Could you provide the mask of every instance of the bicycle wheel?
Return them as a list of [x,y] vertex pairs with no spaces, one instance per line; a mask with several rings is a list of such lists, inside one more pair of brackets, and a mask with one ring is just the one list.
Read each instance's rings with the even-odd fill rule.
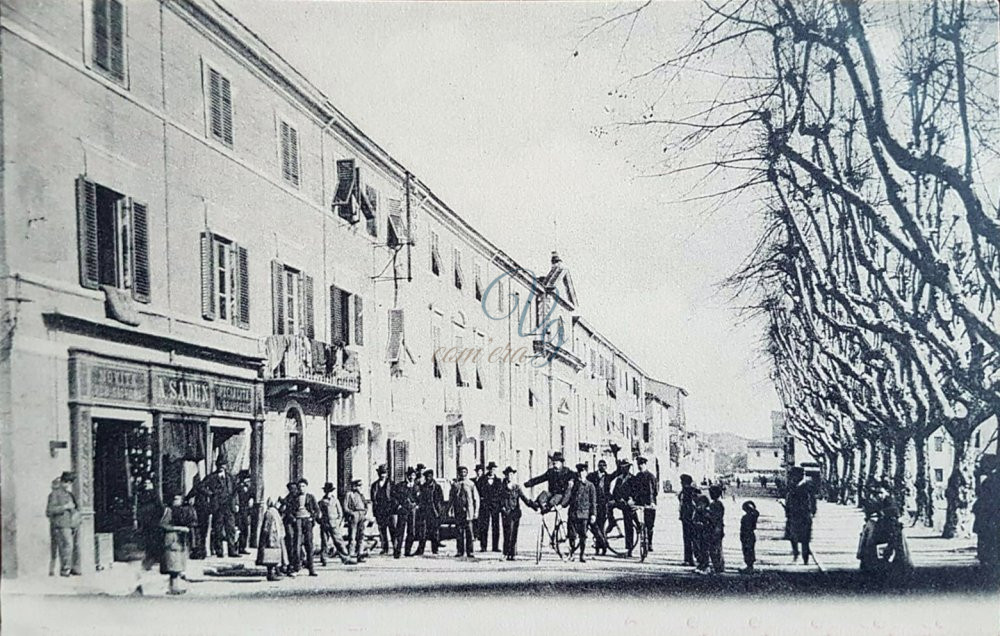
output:
[[614,519],[615,525],[617,532],[609,536],[606,529],[608,525],[606,521],[603,531],[607,546],[608,551],[617,557],[623,557],[626,555],[624,534],[623,530],[624,526],[624,519],[622,515],[622,511],[618,508],[613,508],[609,510],[609,520]]
[[560,517],[556,522],[552,537],[552,544],[555,551],[561,560],[564,560],[571,555],[567,545],[565,545],[568,541],[566,525]]
[[644,562],[648,555],[648,550],[649,546],[648,541],[648,537],[645,524],[640,521],[637,521],[636,526],[637,537],[639,545],[639,552],[640,562]]
[[538,531],[537,538],[535,555],[536,561],[536,565],[540,563],[545,535],[546,535],[546,529],[544,521],[542,521],[539,526]]

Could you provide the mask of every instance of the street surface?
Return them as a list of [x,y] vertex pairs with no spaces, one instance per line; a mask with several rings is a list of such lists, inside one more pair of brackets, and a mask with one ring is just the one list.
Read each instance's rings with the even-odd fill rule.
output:
[[[447,542],[439,555],[399,559],[376,555],[356,567],[336,563],[318,569],[319,575],[267,582],[248,556],[234,575],[211,576],[212,568],[233,565],[235,560],[194,562],[186,596],[165,597],[166,577],[121,564],[95,581],[55,578],[4,584],[3,620],[10,633],[179,633],[208,633],[285,632],[289,625],[288,612],[295,612],[295,625],[404,633],[462,633],[478,621],[498,619],[513,626],[529,619],[533,628],[550,619],[561,629],[577,621],[584,630],[591,620],[637,626],[655,620],[659,626],[672,625],[677,633],[711,633],[734,620],[744,633],[826,633],[991,634],[1000,633],[998,582],[985,579],[976,568],[974,545],[971,540],[942,540],[921,527],[906,530],[916,573],[906,584],[878,588],[861,578],[854,555],[863,518],[857,509],[820,502],[814,525],[814,549],[822,567],[792,564],[787,541],[782,541],[783,511],[776,499],[754,498],[762,514],[758,526],[758,575],[746,576],[736,573],[743,565],[738,535],[741,499],[726,498],[725,575],[702,576],[681,565],[682,551],[676,499],[661,495],[653,551],[645,562],[614,557],[588,558],[588,563],[564,562],[549,550],[537,566],[533,558],[539,517],[528,509],[521,524],[518,562],[502,562],[499,553],[486,552],[474,563],[453,558],[454,542]],[[25,628],[41,624],[39,611],[51,618],[52,631]],[[139,581],[143,585],[144,597],[127,596]]]

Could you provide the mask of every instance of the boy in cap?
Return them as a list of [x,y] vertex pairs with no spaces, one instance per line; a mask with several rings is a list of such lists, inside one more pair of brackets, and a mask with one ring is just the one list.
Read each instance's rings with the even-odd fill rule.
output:
[[522,501],[530,507],[534,507],[533,502],[526,498],[521,488],[514,480],[513,475],[517,472],[513,467],[508,466],[503,470],[504,477],[500,493],[499,506],[503,527],[503,550],[504,560],[515,561],[519,525],[522,512],[520,506]]
[[352,553],[356,559],[360,560],[362,556],[362,548],[367,506],[364,498],[360,491],[360,487],[362,483],[361,479],[356,479],[351,482],[351,489],[345,497],[343,508],[348,521],[349,533],[348,554]]
[[755,533],[759,513],[754,502],[749,500],[743,503],[742,507],[744,514],[741,519],[740,532],[740,538],[743,555],[746,566],[747,567],[739,571],[743,574],[750,574],[754,573],[756,536]]
[[648,469],[648,460],[641,456],[636,459],[639,472],[631,481],[630,488],[631,497],[636,505],[643,506],[643,522],[646,532],[648,550],[653,552],[653,535],[655,523],[658,486],[656,477]]
[[585,562],[585,555],[587,528],[596,520],[597,504],[596,490],[593,484],[586,479],[588,467],[586,463],[580,463],[576,465],[577,475],[577,483],[570,498],[569,515],[569,539],[572,553],[577,547],[579,551],[579,559],[581,563]]
[[344,564],[353,563],[342,536],[342,530],[344,522],[344,516],[342,507],[335,494],[335,486],[328,481],[323,487],[324,496],[318,502],[320,517],[319,517],[321,540],[320,562],[322,566],[327,566],[328,542],[332,543],[334,552]]
[[79,515],[76,500],[70,490],[71,485],[75,479],[75,473],[65,471],[61,477],[53,480],[47,502],[46,512],[50,525],[50,563],[49,576],[54,575],[55,560],[58,554],[61,576],[80,575],[80,557],[77,542],[77,536],[79,525]]

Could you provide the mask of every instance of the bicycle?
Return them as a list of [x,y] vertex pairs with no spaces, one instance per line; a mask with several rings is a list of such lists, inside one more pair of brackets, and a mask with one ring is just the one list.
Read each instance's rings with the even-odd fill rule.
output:
[[612,541],[612,537],[606,536],[606,528],[601,529],[603,538],[610,552],[618,557],[623,558],[628,556],[627,543],[624,532],[626,514],[631,516],[634,532],[635,543],[632,549],[639,548],[639,562],[644,562],[648,556],[649,548],[649,537],[643,519],[642,511],[653,506],[618,503],[609,508],[609,526],[612,520],[622,533],[614,538],[615,539],[622,539],[623,543],[616,548]]
[[[570,551],[564,549],[562,545],[568,543],[567,525],[563,519],[558,505],[540,504],[536,508],[540,515],[541,519],[537,537],[535,557],[537,565],[541,561],[543,548],[547,543],[562,561],[570,555]],[[550,512],[554,513],[554,520],[551,529],[546,520],[546,515]]]

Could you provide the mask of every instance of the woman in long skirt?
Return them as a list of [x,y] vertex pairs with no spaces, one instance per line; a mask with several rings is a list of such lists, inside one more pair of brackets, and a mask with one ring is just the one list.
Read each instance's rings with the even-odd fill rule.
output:
[[288,566],[288,555],[285,540],[284,524],[276,503],[272,499],[268,499],[267,506],[262,522],[259,538],[256,564],[267,567],[267,577],[270,582],[278,579],[277,571]]
[[183,504],[183,498],[178,495],[173,498],[172,505],[165,509],[159,525],[163,531],[163,545],[160,572],[169,576],[169,585],[168,594],[183,594],[186,590],[178,588],[178,580],[185,570],[190,546],[190,520],[186,517],[194,511],[189,512]]

